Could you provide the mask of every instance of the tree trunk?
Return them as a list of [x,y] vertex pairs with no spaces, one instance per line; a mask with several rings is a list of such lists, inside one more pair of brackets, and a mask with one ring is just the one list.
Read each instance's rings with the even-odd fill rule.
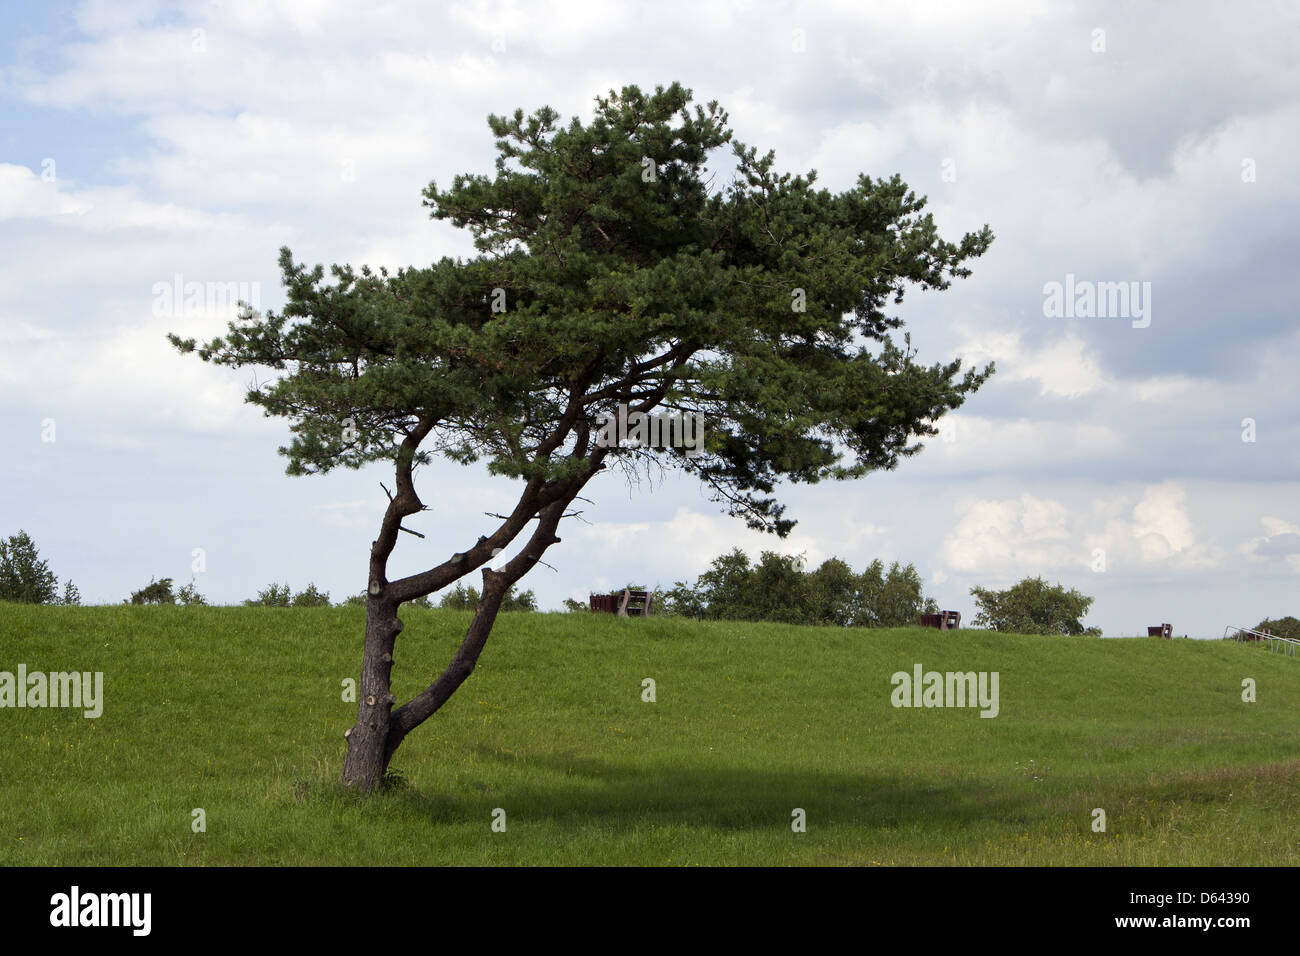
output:
[[363,793],[373,791],[382,783],[392,752],[389,746],[390,713],[395,700],[389,689],[395,640],[402,629],[402,622],[396,617],[397,606],[390,600],[370,593],[367,600],[366,628],[356,724],[345,734],[348,745],[343,774],[344,784]]
[[[543,551],[560,540],[554,532],[566,508],[586,480],[604,465],[597,457],[587,475],[570,481],[560,494],[537,510],[538,526],[523,549],[499,571],[482,567],[483,590],[472,621],[450,665],[423,691],[394,712],[395,697],[390,693],[394,643],[403,626],[396,613],[402,602],[436,590],[438,573],[446,574],[445,584],[461,576],[469,559],[480,565],[501,548],[484,536],[470,552],[458,554],[438,569],[393,583],[386,582],[386,563],[396,538],[402,516],[422,509],[411,487],[409,461],[398,477],[402,494],[392,499],[379,537],[372,547],[366,626],[357,721],[345,735],[348,745],[343,774],[344,785],[364,793],[373,791],[381,785],[394,752],[409,733],[441,707],[471,674],[489,636],[507,590],[540,560]],[[537,502],[536,489],[531,486],[510,522],[526,523]],[[497,532],[508,543],[519,528],[510,529],[509,523]],[[580,444],[585,451],[585,431]]]
[[395,641],[403,626],[396,615],[397,607],[390,599],[368,597],[366,635],[356,724],[345,734],[348,744],[343,775],[345,785],[361,792],[372,792],[381,785],[393,754],[409,732],[438,710],[473,671],[491,630],[508,586],[504,575],[485,569],[483,593],[465,637],[453,660],[434,683],[395,714],[391,709],[396,700],[391,691],[391,674]]

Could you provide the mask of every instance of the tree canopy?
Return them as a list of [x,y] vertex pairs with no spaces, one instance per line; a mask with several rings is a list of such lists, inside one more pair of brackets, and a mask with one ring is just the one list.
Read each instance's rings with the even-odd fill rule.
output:
[[[420,464],[436,453],[467,463],[483,458],[492,472],[552,485],[586,472],[609,452],[590,448],[595,417],[628,402],[703,413],[706,454],[661,456],[697,476],[752,526],[785,534],[793,524],[770,495],[776,482],[855,477],[915,453],[939,417],[980,386],[992,368],[960,374],[961,361],[925,366],[888,334],[903,324],[885,311],[912,284],[943,290],[990,246],[988,227],[953,244],[940,238],[924,203],[896,175],[886,180],[861,176],[854,187],[838,194],[813,187],[817,177],[775,173],[773,156],[733,143],[737,177],[726,189],[710,193],[704,164],[709,153],[733,140],[717,102],[689,111],[690,92],[675,84],[648,96],[635,87],[598,99],[595,121],[560,127],[553,109],[488,118],[497,142],[496,176],[457,174],[448,190],[430,182],[424,197],[433,217],[470,230],[481,256],[397,271],[342,265],[309,269],[280,250],[288,303],[281,313],[243,314],[226,335],[203,346],[171,335],[177,347],[221,364],[265,366],[288,373],[248,393],[247,400],[291,421],[288,471],[295,475],[405,456]],[[650,451],[618,449],[618,457],[636,458]]]
[[1100,628],[1085,628],[1082,621],[1094,600],[1075,589],[1068,590],[1059,584],[1052,586],[1040,577],[1024,579],[1002,592],[975,586],[971,591],[980,610],[972,623],[974,627],[1019,634],[1047,634],[1100,636]]
[[1300,641],[1300,620],[1289,615],[1276,619],[1265,619],[1255,626],[1254,630],[1265,632],[1277,636]]
[[[40,558],[39,552],[32,538],[26,532],[21,531],[0,542],[0,600],[24,603],[43,604],[59,603],[57,576],[50,570],[47,560]],[[75,586],[68,580],[64,594],[67,603],[79,603],[80,599]]]

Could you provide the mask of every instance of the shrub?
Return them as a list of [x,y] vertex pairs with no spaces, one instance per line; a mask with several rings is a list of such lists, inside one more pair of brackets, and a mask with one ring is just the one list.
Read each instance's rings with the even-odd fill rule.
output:
[[140,590],[133,593],[130,598],[130,603],[138,605],[149,604],[176,604],[176,597],[172,589],[173,579],[165,578],[156,581],[151,578],[150,584]]
[[291,602],[291,592],[288,584],[280,585],[272,583],[265,589],[259,592],[256,598],[243,601],[245,606],[289,607]]
[[445,609],[465,611],[476,609],[480,597],[478,590],[472,586],[467,587],[459,581],[452,590],[445,593],[440,600],[438,607]]
[[504,595],[500,611],[507,612],[534,612],[538,609],[534,592],[530,589],[516,594],[512,586]]
[[313,583],[309,582],[307,588],[292,597],[291,603],[292,607],[313,607],[330,606],[329,592],[320,592]]
[[181,605],[190,606],[203,606],[208,604],[203,596],[197,592],[196,584],[192,578],[190,583],[179,588],[176,595],[177,599]]

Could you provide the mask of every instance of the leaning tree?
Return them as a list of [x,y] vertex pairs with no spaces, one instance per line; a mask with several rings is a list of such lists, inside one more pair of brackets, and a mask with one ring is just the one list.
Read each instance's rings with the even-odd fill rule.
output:
[[[893,340],[903,322],[885,311],[912,284],[944,290],[993,240],[987,227],[955,244],[941,239],[921,199],[900,180],[862,177],[840,194],[814,188],[815,177],[775,173],[773,157],[735,143],[717,102],[690,108],[691,92],[676,83],[647,95],[633,85],[597,99],[593,119],[561,126],[551,108],[487,119],[496,140],[495,176],[457,175],[448,190],[431,183],[423,193],[432,217],[471,231],[478,255],[390,273],[345,265],[310,269],[279,253],[288,304],[278,313],[243,309],[226,334],[204,345],[171,335],[175,347],[222,365],[266,367],[281,372],[248,393],[246,400],[290,421],[287,473],[300,475],[388,460],[396,475],[369,557],[366,625],[357,720],[348,732],[343,781],[361,791],[376,788],[405,736],[440,709],[473,671],[507,591],[541,560],[586,483],[605,468],[677,467],[704,482],[715,500],[752,527],[785,536],[793,525],[771,493],[778,481],[813,482],[892,468],[993,372],[950,364],[919,365],[909,335]],[[517,480],[518,502],[488,532],[428,570],[391,580],[386,569],[408,518],[426,509],[416,484],[417,470],[439,456]],[[390,685],[401,607],[477,571],[481,572],[481,597],[454,659],[423,691],[399,706]],[[630,413],[703,415],[703,446],[697,449],[607,441],[600,426],[622,406]],[[731,183],[715,191],[705,161],[731,142]]]

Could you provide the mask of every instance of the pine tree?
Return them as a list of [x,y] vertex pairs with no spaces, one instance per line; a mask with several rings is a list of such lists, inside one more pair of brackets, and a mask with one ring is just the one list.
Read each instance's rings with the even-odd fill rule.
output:
[[[944,413],[959,406],[993,371],[919,363],[900,319],[885,312],[911,286],[945,290],[993,240],[987,227],[954,243],[942,240],[921,199],[900,180],[863,177],[840,194],[815,187],[816,175],[777,174],[774,157],[736,143],[717,102],[691,108],[691,92],[675,84],[646,95],[634,85],[597,99],[594,120],[563,125],[550,107],[487,119],[498,150],[495,175],[457,175],[446,190],[431,182],[423,195],[432,217],[471,231],[479,255],[390,272],[342,265],[308,268],[280,250],[288,303],[281,313],[243,311],[224,336],[203,344],[171,335],[175,347],[222,365],[270,367],[282,377],[247,394],[248,401],[291,422],[287,472],[299,475],[391,461],[395,482],[369,556],[367,618],[357,719],[347,736],[344,781],[364,791],[378,787],[393,753],[410,732],[440,708],[473,671],[507,591],[559,541],[556,529],[588,482],[605,469],[636,470],[654,463],[694,475],[727,510],[753,527],[785,536],[794,524],[773,494],[777,482],[854,478],[914,455]],[[489,472],[519,481],[518,503],[486,534],[422,572],[389,580],[388,564],[406,520],[425,510],[414,472],[436,455],[466,464],[485,460]],[[430,685],[399,707],[390,684],[400,605],[449,586],[478,570],[482,595],[454,660]],[[614,414],[659,413],[700,417],[703,444],[619,447],[601,439]],[[730,143],[736,169],[734,182],[715,192],[706,161]]]

